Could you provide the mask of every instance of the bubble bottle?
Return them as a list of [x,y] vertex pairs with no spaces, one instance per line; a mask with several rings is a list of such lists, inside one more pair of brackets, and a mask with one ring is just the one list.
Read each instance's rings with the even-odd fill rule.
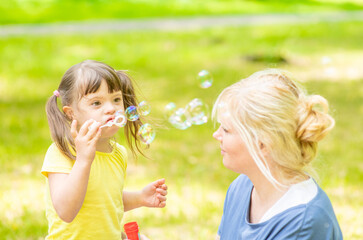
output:
[[139,233],[139,228],[137,222],[130,222],[125,224],[124,225],[124,229],[127,236],[127,239],[132,240],[139,240],[141,239]]

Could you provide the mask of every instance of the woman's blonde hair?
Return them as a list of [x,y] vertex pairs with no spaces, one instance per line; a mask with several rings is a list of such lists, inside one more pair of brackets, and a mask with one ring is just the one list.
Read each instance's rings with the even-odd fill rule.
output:
[[[310,167],[309,163],[316,157],[318,143],[335,126],[335,121],[328,113],[328,101],[320,95],[307,95],[302,88],[297,85],[285,71],[274,69],[268,69],[253,74],[249,77],[238,82],[224,89],[217,99],[213,109],[213,118],[217,118],[222,114],[227,114],[233,126],[238,132],[248,149],[257,166],[270,182],[278,187],[289,185],[305,178]],[[274,164],[270,167],[260,150],[260,143],[266,147]],[[271,168],[277,169],[273,172],[278,175],[273,176]],[[284,179],[283,184],[276,179]]]
[[[103,80],[106,81],[109,92],[122,91],[123,101],[125,109],[130,106],[137,106],[138,104],[131,78],[123,71],[117,71],[108,65],[104,63],[92,60],[86,60],[69,68],[63,76],[58,88],[59,96],[62,106],[71,106],[74,101],[78,101],[85,95],[96,92],[99,88]],[[46,105],[46,112],[52,139],[63,154],[72,159],[75,159],[75,145],[70,132],[70,125],[72,120],[58,107],[57,96],[53,95],[49,99]],[[127,142],[133,154],[136,155],[136,150],[142,154],[137,136],[137,132],[142,123],[140,120],[132,122],[128,121],[124,129]]]

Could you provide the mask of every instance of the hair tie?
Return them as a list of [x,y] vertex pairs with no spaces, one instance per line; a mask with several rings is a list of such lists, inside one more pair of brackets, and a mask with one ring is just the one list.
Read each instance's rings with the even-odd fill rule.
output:
[[52,93],[57,97],[61,96],[60,95],[59,91],[57,90],[56,90]]

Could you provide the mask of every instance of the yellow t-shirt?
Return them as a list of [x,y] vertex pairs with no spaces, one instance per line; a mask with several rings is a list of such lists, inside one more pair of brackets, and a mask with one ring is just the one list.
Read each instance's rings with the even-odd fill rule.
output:
[[[97,240],[119,240],[121,237],[121,225],[124,209],[122,196],[127,164],[127,153],[125,148],[115,142],[112,153],[96,152],[95,158],[92,164],[89,179],[87,190],[83,204],[79,212],[75,218],[71,223],[67,223],[61,220],[57,214],[54,208],[50,197],[48,179],[46,181],[46,216],[49,224],[48,235],[45,239],[78,240],[88,239]],[[53,142],[46,154],[41,173],[48,178],[48,172],[67,173],[71,171],[75,161],[68,158],[63,155]]]

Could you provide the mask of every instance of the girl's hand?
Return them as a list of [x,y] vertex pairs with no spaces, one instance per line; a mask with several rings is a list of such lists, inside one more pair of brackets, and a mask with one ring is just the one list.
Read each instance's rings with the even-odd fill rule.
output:
[[140,234],[141,239],[139,240],[151,240],[145,236],[146,235]]
[[[146,235],[140,234],[140,240],[151,240],[145,236]],[[121,239],[128,240],[126,237],[125,239],[123,238]]]
[[[84,161],[86,161],[92,163],[93,160],[95,156],[96,148],[97,141],[98,141],[101,135],[101,128],[100,130],[101,123],[97,123],[97,124],[92,125],[94,123],[94,120],[90,119],[85,122],[80,129],[78,133],[77,130],[77,121],[75,120],[74,119],[71,125],[71,134],[74,140],[76,148],[77,156],[77,160]],[[91,125],[93,126],[90,128]]]
[[142,205],[146,207],[164,208],[166,205],[167,186],[165,183],[165,179],[160,179],[156,181],[149,184],[141,190],[141,199],[143,203]]

